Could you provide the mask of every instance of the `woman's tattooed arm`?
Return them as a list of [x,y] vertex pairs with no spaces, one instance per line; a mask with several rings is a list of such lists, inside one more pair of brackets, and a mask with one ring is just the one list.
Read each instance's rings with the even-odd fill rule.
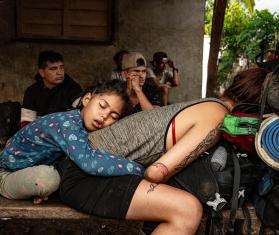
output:
[[211,147],[215,145],[218,141],[220,136],[220,132],[219,129],[221,125],[220,123],[215,129],[211,130],[202,142],[188,155],[175,167],[175,172],[177,172],[184,168],[190,163],[194,161],[196,159],[203,153]]

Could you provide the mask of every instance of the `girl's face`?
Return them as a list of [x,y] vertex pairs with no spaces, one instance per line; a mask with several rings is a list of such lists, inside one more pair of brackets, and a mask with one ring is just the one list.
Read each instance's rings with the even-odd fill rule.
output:
[[92,131],[100,129],[108,126],[116,122],[120,117],[123,111],[124,106],[124,102],[120,96],[114,93],[110,93],[96,94],[87,93],[82,99],[83,107],[81,113],[83,120],[85,126],[88,131]]

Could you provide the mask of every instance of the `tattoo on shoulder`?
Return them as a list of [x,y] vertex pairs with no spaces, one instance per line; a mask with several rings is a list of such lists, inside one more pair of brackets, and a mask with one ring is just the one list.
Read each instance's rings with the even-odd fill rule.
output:
[[215,129],[211,130],[202,142],[187,156],[181,161],[181,163],[176,166],[175,169],[176,172],[179,171],[184,168],[190,163],[196,159],[203,153],[215,144],[216,144],[219,138],[218,138],[220,134],[219,128],[221,127],[222,123],[220,123]]
[[159,184],[155,183],[151,183],[148,190],[147,189],[147,194],[153,192],[155,189]]

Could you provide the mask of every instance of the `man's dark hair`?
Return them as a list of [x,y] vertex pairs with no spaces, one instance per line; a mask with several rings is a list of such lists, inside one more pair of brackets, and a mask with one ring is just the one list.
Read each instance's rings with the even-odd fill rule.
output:
[[47,62],[51,62],[52,63],[62,61],[62,62],[64,61],[63,56],[59,53],[51,50],[48,50],[40,52],[38,59],[38,68],[42,69],[46,68],[47,64]]
[[160,52],[155,52],[153,55],[153,60],[152,62],[158,66],[160,62],[162,62],[163,57],[164,58],[168,58],[167,54],[165,52],[159,51]]
[[113,59],[117,67],[117,70],[121,71],[122,70],[121,66],[122,68],[122,59],[124,54],[128,54],[129,52],[126,50],[121,50],[117,52],[113,57]]

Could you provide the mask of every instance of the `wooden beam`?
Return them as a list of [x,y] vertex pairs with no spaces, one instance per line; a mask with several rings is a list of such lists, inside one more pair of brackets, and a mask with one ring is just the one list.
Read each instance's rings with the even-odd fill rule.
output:
[[15,38],[15,0],[0,0],[0,45],[9,42]]
[[216,90],[217,86],[217,74],[218,64],[217,66],[218,59],[218,55],[220,48],[221,39],[223,27],[225,13],[227,5],[227,0],[215,0],[214,3],[214,9],[212,23],[211,35],[210,44],[210,48],[208,64],[208,68],[207,89],[206,96],[209,97],[216,96],[217,92]]

